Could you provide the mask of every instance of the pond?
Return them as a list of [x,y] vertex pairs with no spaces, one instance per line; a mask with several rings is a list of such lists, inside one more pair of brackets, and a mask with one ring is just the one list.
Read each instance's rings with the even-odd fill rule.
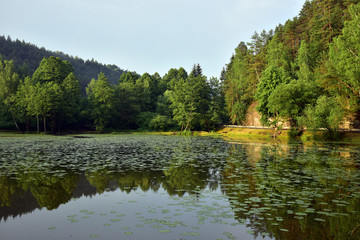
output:
[[360,146],[337,144],[315,144],[310,146],[299,143],[289,144],[271,143],[251,143],[229,142],[219,138],[146,135],[85,135],[81,136],[36,136],[0,138],[0,240],[23,239],[225,239],[360,239]]

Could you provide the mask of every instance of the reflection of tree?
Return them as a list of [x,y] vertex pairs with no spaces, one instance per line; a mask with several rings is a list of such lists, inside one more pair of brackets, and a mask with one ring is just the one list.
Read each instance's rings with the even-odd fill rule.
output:
[[257,201],[253,202],[248,199],[258,197],[255,179],[255,167],[253,166],[256,161],[253,156],[249,156],[249,152],[255,153],[255,151],[249,151],[248,147],[254,147],[254,145],[235,145],[230,149],[231,153],[224,170],[223,174],[223,189],[228,196],[230,202],[233,206],[237,218],[240,222],[244,222],[245,219],[249,220],[248,227],[252,228],[256,237],[261,233],[268,232],[263,220],[266,217],[260,212],[255,210],[261,207]]
[[219,171],[224,160],[222,156],[218,157],[222,151],[227,151],[222,144],[209,144],[209,142],[216,140],[206,139],[209,141],[202,141],[198,138],[188,138],[186,137],[181,139],[181,140],[175,149],[171,157],[171,161],[167,165],[164,170],[165,179],[163,186],[170,195],[178,194],[179,196],[183,196],[186,192],[190,194],[194,193],[195,191],[204,189],[208,186],[212,190],[216,190],[218,186],[219,176]]
[[63,177],[57,177],[48,173],[44,173],[38,172],[36,173],[23,175],[20,180],[22,187],[25,191],[29,189],[38,202],[41,207],[45,207],[49,210],[57,208],[60,204],[68,202],[71,198],[73,189],[75,188],[78,181],[79,177],[75,175],[69,174]]
[[228,160],[227,166],[225,167],[223,185],[239,220],[248,219],[256,235],[267,231],[277,239],[360,239],[360,216],[358,207],[360,202],[357,165],[349,156],[342,158],[343,148],[305,148],[300,145],[295,145],[283,147],[278,145],[270,146],[264,145],[261,151],[261,156],[256,162],[248,153],[252,152],[245,149],[252,146],[246,145],[234,147]]
[[101,194],[102,193],[106,190],[107,186],[108,183],[112,180],[113,176],[110,174],[109,174],[107,170],[99,170],[101,171],[91,172],[86,172],[85,175],[86,178],[92,186],[96,187],[96,191]]
[[[214,191],[218,188],[221,177],[220,173],[228,151],[228,145],[219,139],[190,137],[166,137],[152,136],[151,138],[138,136],[122,139],[112,138],[97,142],[87,139],[81,139],[81,144],[72,140],[63,140],[59,146],[54,139],[49,145],[47,141],[35,144],[30,140],[26,146],[26,151],[17,154],[19,146],[8,143],[9,155],[1,169],[10,176],[0,177],[0,205],[9,207],[8,211],[17,212],[17,205],[21,200],[33,203],[27,207],[27,212],[40,207],[45,207],[49,209],[55,209],[61,204],[67,202],[73,197],[79,197],[84,194],[89,195],[119,188],[123,191],[128,193],[139,188],[143,191],[157,191],[162,186],[170,195],[199,194],[198,191],[208,187]],[[84,151],[79,154],[79,148]],[[78,153],[73,155],[68,152]]]
[[139,188],[143,191],[151,190],[156,192],[161,186],[171,195],[177,195],[182,196],[185,192],[192,193],[196,190],[203,189],[207,186],[207,180],[209,176],[208,172],[205,170],[196,168],[195,166],[187,165],[183,165],[171,168],[170,168],[164,172],[158,171],[142,170],[144,171],[128,170],[123,173],[119,173],[107,172],[107,170],[103,170],[91,173],[87,173],[86,177],[91,185],[96,187],[98,193],[104,192],[109,186],[109,184],[113,182],[118,184],[119,189],[128,193]]
[[154,172],[147,170],[145,171],[127,171],[119,177],[117,179],[117,183],[119,184],[119,188],[123,191],[125,191],[129,192],[133,189],[140,187],[142,191],[146,192],[150,189],[156,192],[160,187],[160,179],[162,175],[161,172],[154,171]]
[[158,190],[161,184],[160,179],[162,175],[160,172],[146,170],[140,171],[132,170],[128,170],[123,173],[116,173],[106,170],[103,170],[95,172],[85,174],[87,179],[88,179],[89,183],[97,188],[97,192],[100,193],[104,192],[111,182],[117,183],[120,190],[124,191],[128,193],[140,187],[144,192],[150,189],[154,191]]
[[117,146],[113,149],[123,149],[116,152],[113,157],[120,161],[121,158],[121,169],[113,169],[112,164],[107,168],[103,168],[97,171],[86,171],[86,177],[91,185],[96,187],[98,193],[102,193],[107,189],[109,182],[116,182],[121,190],[127,192],[140,188],[144,191],[150,190],[157,191],[162,185],[171,195],[175,194],[182,195],[186,192],[191,193],[196,189],[203,189],[207,186],[214,191],[218,186],[219,176],[219,172],[224,160],[224,156],[218,153],[227,152],[227,145],[219,140],[203,138],[185,137],[173,137],[168,143],[166,138],[154,144],[145,142],[141,142],[144,146],[139,147],[137,142],[127,143],[127,148]]
[[163,186],[166,191],[171,195],[177,194],[182,197],[187,191],[190,195],[196,189],[204,189],[207,185],[207,180],[209,176],[208,170],[203,169],[200,167],[198,167],[196,161],[192,161],[181,165],[177,164],[174,166],[170,166],[164,173],[166,177]]
[[37,201],[33,196],[30,191],[26,191],[26,192],[20,190],[15,193],[11,196],[11,201],[9,206],[4,207],[0,207],[0,223],[2,220],[6,221],[10,217],[14,218],[22,215],[25,214],[33,212],[36,209],[40,208],[40,207]]
[[6,176],[1,176],[0,179],[0,206],[2,207],[11,205],[11,196],[15,194],[17,192],[21,191],[21,187],[20,189],[19,187],[16,180],[10,179],[10,177]]
[[30,191],[33,196],[37,201],[40,207],[45,207],[50,210],[57,208],[60,204],[65,203],[71,199],[72,193],[77,184],[79,178],[77,175],[69,174],[62,177],[58,177],[53,175],[49,173],[38,172],[29,173],[23,174],[20,178],[14,179],[8,176],[4,176],[0,177],[0,195],[1,207],[11,207],[13,201],[16,195],[16,199],[22,196],[27,196],[27,191]]

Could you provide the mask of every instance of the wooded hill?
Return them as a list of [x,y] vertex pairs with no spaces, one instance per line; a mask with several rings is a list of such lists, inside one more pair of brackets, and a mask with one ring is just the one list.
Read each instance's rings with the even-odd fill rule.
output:
[[85,88],[92,78],[96,78],[100,72],[105,73],[111,84],[117,84],[120,77],[124,71],[115,65],[107,65],[100,63],[93,59],[84,61],[83,59],[60,52],[55,52],[47,50],[43,47],[40,48],[33,44],[18,40],[12,40],[11,37],[0,36],[0,54],[3,58],[3,60],[13,60],[16,67],[23,76],[31,76],[39,66],[40,63],[43,58],[48,58],[51,56],[59,57],[63,60],[69,61],[74,69],[74,73],[78,80],[79,80],[82,93],[85,93]]
[[305,2],[299,15],[269,31],[255,32],[250,43],[240,42],[229,62],[224,69],[221,76],[224,81],[224,88],[228,112],[232,124],[243,124],[246,120],[248,107],[255,102],[263,124],[268,125],[277,125],[283,120],[288,121],[293,128],[300,128],[304,126],[311,128],[323,127],[329,129],[336,129],[346,117],[355,125],[360,107],[360,56],[360,7],[358,0],[314,0]]

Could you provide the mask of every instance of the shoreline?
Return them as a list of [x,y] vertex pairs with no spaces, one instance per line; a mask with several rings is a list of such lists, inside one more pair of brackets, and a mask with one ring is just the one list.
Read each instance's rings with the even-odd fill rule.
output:
[[98,133],[94,131],[85,131],[73,132],[56,135],[33,132],[28,133],[24,133],[8,130],[0,130],[0,138],[5,137],[19,137],[42,136],[66,136],[89,135],[113,135],[132,134],[165,135],[197,136],[220,137],[228,141],[249,142],[262,142],[266,143],[273,142],[280,142],[284,143],[293,142],[306,142],[310,143],[323,142],[335,142],[356,144],[360,144],[360,130],[356,129],[355,131],[349,130],[342,130],[334,132],[338,138],[334,139],[330,139],[326,131],[321,130],[315,132],[306,130],[299,136],[295,138],[290,138],[289,135],[290,129],[281,129],[252,127],[234,126],[226,126],[218,130],[209,132],[205,131],[179,132],[181,131],[162,131],[164,132],[156,131],[157,132],[132,130],[124,131],[117,131],[115,130],[103,133]]

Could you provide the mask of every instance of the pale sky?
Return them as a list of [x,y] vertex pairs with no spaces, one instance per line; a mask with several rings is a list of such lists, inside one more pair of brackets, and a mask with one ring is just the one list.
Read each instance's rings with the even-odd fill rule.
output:
[[162,76],[171,68],[184,67],[189,73],[193,65],[198,63],[202,66],[204,75],[209,76],[219,77],[222,68],[228,61],[240,41],[249,42],[251,36],[255,31],[260,32],[264,29],[267,31],[298,15],[305,0],[126,0],[2,0],[0,4],[0,35],[10,36],[13,40],[19,39],[53,51],[60,51],[73,56],[77,56],[85,60],[93,58],[99,62],[107,64],[114,64],[125,70],[135,71],[142,75],[145,71],[151,74],[157,72]]

